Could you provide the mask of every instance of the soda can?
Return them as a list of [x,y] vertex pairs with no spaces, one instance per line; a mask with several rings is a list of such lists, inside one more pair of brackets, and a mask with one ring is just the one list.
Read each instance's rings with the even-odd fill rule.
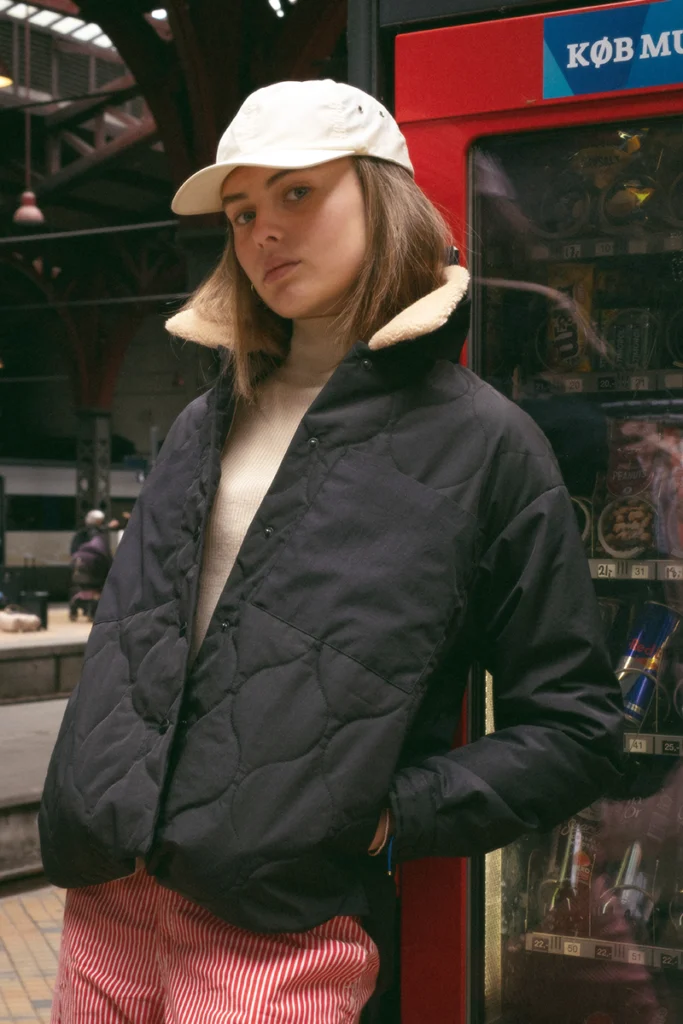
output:
[[624,714],[626,721],[640,728],[648,711],[657,686],[656,676],[646,672],[625,671],[617,674],[624,697]]
[[634,621],[625,653],[617,667],[617,675],[627,672],[656,674],[659,670],[664,649],[678,627],[680,620],[678,613],[664,604],[651,601],[645,604]]

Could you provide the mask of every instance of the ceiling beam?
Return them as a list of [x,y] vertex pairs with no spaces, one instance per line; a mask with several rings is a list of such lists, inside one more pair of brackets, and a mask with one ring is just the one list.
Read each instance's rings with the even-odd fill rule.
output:
[[56,11],[66,15],[70,15],[79,16],[79,10],[75,3],[70,0],[31,0],[33,5],[50,10]]
[[78,0],[82,17],[98,23],[117,48],[119,54],[135,78],[157,124],[160,136],[163,141],[172,179],[179,184],[195,169],[188,146],[189,119],[186,107],[186,87],[174,45],[163,41],[131,0]]
[[109,181],[140,189],[141,191],[158,196],[160,192],[171,195],[172,189],[169,181],[163,178],[127,167],[116,166],[103,168],[103,176]]
[[74,161],[56,173],[45,178],[36,188],[37,196],[42,197],[72,185],[87,174],[104,167],[113,160],[131,152],[139,146],[149,144],[158,134],[156,125],[153,119],[148,117],[142,121],[139,126],[127,129],[114,139],[100,147]]
[[57,127],[63,127],[80,122],[109,106],[124,102],[139,94],[140,88],[131,74],[126,74],[111,81],[99,88],[91,91],[103,94],[98,97],[74,101],[46,115],[43,120],[47,130]]
[[269,83],[284,79],[302,80],[318,77],[321,62],[330,57],[340,37],[345,30],[347,17],[347,0],[308,0],[287,10],[287,16],[282,22],[282,30],[277,40],[277,45],[267,69]]

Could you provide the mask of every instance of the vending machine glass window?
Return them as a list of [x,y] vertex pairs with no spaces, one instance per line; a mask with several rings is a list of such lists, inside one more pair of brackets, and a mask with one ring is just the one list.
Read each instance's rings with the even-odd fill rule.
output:
[[[619,788],[547,834],[533,834],[488,857],[485,872],[485,1021],[515,1024],[661,1024],[683,1021],[683,757],[683,508],[683,119],[668,118],[537,131],[481,140],[470,150],[470,254],[475,285],[470,361],[483,378],[522,406],[548,435],[571,495],[624,701],[626,770]],[[495,686],[489,682],[486,729],[495,728]]]

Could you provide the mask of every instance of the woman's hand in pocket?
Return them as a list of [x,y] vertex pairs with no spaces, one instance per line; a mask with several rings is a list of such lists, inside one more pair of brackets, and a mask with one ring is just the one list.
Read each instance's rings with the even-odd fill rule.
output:
[[385,808],[381,813],[375,834],[368,850],[369,854],[379,853],[381,849],[385,846],[393,830],[393,822],[390,810]]

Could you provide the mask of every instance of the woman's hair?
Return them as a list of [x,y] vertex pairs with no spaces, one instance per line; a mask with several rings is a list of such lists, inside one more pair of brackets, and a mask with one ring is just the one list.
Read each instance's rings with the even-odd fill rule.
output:
[[[407,170],[396,164],[370,157],[353,157],[362,189],[367,227],[367,246],[357,279],[350,289],[343,310],[336,319],[335,330],[341,340],[340,358],[359,339],[368,341],[373,334],[402,310],[442,284],[450,231],[443,217],[421,190]],[[236,258],[229,224],[227,244],[217,267],[195,292],[187,303],[202,318],[230,329],[232,336],[230,356],[237,395],[252,399],[257,381],[286,357],[291,333],[291,321],[280,317],[262,302]]]

